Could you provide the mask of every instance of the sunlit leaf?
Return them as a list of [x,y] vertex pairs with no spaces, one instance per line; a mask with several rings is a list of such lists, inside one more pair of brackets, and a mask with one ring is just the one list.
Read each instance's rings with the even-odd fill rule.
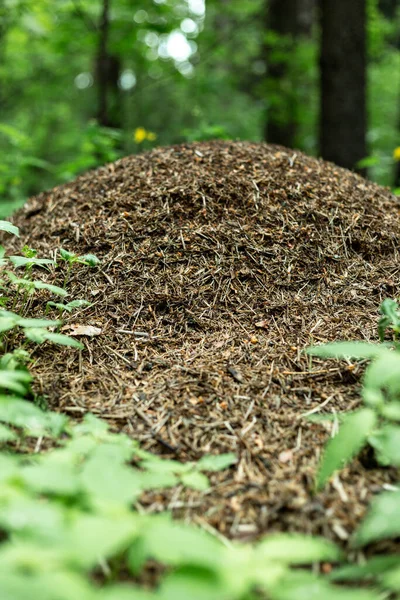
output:
[[366,442],[374,427],[377,419],[375,412],[371,409],[365,408],[349,414],[343,421],[340,427],[339,432],[334,438],[330,439],[325,449],[316,480],[317,488],[320,489],[337,469],[341,468],[347,463],[359,452]]
[[383,492],[375,498],[372,502],[366,517],[365,517],[355,535],[355,544],[362,546],[370,542],[388,538],[394,538],[400,535],[400,491],[392,491],[388,492]]
[[315,562],[329,561],[336,562],[341,558],[341,552],[335,544],[322,538],[308,536],[300,534],[283,534],[269,536],[256,545],[256,552],[260,554],[266,562],[270,560],[275,561],[280,561],[287,564],[295,564],[302,565]]
[[0,221],[0,231],[4,231],[8,233],[12,234],[18,237],[20,237],[19,230],[20,229],[16,226],[7,221],[1,220]]

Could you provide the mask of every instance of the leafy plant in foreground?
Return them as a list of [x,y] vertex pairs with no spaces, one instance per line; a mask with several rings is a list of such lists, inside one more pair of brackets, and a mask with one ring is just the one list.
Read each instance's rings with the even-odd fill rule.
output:
[[[327,358],[347,358],[366,359],[370,361],[365,371],[361,393],[364,405],[356,411],[339,416],[341,424],[338,434],[328,442],[317,475],[317,487],[321,488],[335,471],[350,461],[361,449],[365,444],[370,444],[374,449],[377,462],[384,466],[400,466],[400,347],[397,341],[400,330],[400,315],[398,303],[392,300],[385,300],[380,308],[381,316],[378,329],[381,343],[377,344],[362,342],[338,342],[310,348],[308,352],[315,356]],[[382,539],[398,537],[400,533],[400,488],[394,486],[393,490],[382,493],[373,501],[366,517],[354,536],[353,542],[357,547]],[[339,580],[376,580],[386,589],[393,591],[400,591],[400,557],[388,556],[374,559],[365,566],[349,566],[333,572],[332,578]],[[383,342],[387,329],[394,338],[394,342]]]

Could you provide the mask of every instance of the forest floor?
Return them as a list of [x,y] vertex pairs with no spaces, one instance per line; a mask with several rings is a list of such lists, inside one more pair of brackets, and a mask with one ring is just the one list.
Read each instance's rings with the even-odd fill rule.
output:
[[[305,416],[348,411],[358,406],[362,364],[312,359],[303,352],[309,345],[344,339],[377,340],[376,326],[380,301],[399,294],[399,204],[389,191],[335,166],[280,147],[240,142],[212,142],[161,148],[145,154],[125,158],[32,199],[16,217],[23,242],[37,249],[41,257],[52,256],[56,248],[97,255],[102,261],[98,269],[77,268],[69,283],[69,299],[88,299],[94,304],[68,316],[68,324],[98,327],[99,335],[79,338],[87,347],[83,352],[50,346],[34,350],[36,391],[46,397],[50,407],[77,418],[89,411],[109,421],[113,429],[128,433],[153,452],[184,461],[197,459],[206,453],[235,452],[239,460],[232,469],[211,475],[212,488],[205,493],[176,488],[168,491],[147,493],[142,504],[150,510],[169,509],[176,515],[216,529],[229,538],[250,539],[268,531],[299,531],[322,534],[345,544],[366,510],[370,496],[396,481],[394,470],[378,468],[366,453],[351,463],[320,494],[314,492],[314,476],[322,449],[331,432],[332,423],[312,423]],[[48,282],[59,284],[56,270]]]

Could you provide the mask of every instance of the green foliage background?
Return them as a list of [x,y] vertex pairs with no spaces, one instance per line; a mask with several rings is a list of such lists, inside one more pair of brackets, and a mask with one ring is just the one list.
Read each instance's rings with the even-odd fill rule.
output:
[[[299,41],[296,52],[289,55],[284,39],[271,39],[271,33],[265,30],[265,2],[261,0],[207,1],[205,12],[202,0],[143,0],[133,6],[129,0],[111,0],[108,52],[119,62],[120,75],[134,76],[136,83],[131,89],[118,89],[109,100],[113,128],[97,125],[96,57],[103,0],[1,0],[0,12],[0,216],[5,216],[28,196],[72,178],[78,173],[126,154],[144,150],[152,145],[215,138],[263,140],[269,105],[279,102],[281,92],[295,94],[298,129],[296,146],[310,153],[317,154],[318,88],[318,27]],[[394,168],[392,154],[398,143],[400,68],[398,22],[387,22],[379,11],[377,0],[369,0],[369,109],[370,177],[386,185],[392,184]],[[263,47],[267,39],[274,44],[275,59],[289,59],[291,82],[282,82],[283,88],[273,90],[269,84],[263,54]],[[184,34],[192,46],[190,58],[180,61],[166,56],[165,45],[171,32],[181,31],[184,19],[190,19],[193,32]],[[158,135],[155,142],[135,143],[133,133],[140,126]],[[76,84],[80,76],[89,85],[80,90]]]

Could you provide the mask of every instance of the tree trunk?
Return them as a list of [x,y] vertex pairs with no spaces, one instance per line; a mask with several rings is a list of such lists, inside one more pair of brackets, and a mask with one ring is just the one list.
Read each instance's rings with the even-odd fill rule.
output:
[[267,68],[267,98],[268,106],[267,121],[265,133],[266,140],[270,143],[280,144],[289,147],[293,147],[296,131],[296,110],[295,91],[290,74],[290,63],[295,47],[298,30],[298,0],[269,0],[267,23],[267,31],[274,34],[271,40],[267,40],[265,47],[265,52]]
[[[102,12],[98,29],[99,33],[98,46],[96,61],[96,70],[98,101],[97,108],[97,119],[100,125],[108,127],[116,127],[119,113],[117,105],[119,93],[118,84],[120,69],[120,58],[110,55],[108,47],[110,26],[110,6],[111,0],[103,0]],[[110,92],[113,96],[113,101],[110,103]]]
[[358,161],[367,156],[366,135],[367,118],[366,101],[366,0],[320,0],[321,35],[320,70],[321,103],[320,110],[320,152],[323,158],[350,169],[356,168]]
[[299,71],[295,55],[300,38],[312,38],[314,28],[317,0],[270,0],[266,2],[267,12],[267,41],[264,47],[264,56],[267,67],[266,92],[268,106],[267,121],[265,129],[265,137],[268,142],[280,144],[289,147],[295,146],[300,112],[298,88],[299,88],[299,77],[303,76]]

